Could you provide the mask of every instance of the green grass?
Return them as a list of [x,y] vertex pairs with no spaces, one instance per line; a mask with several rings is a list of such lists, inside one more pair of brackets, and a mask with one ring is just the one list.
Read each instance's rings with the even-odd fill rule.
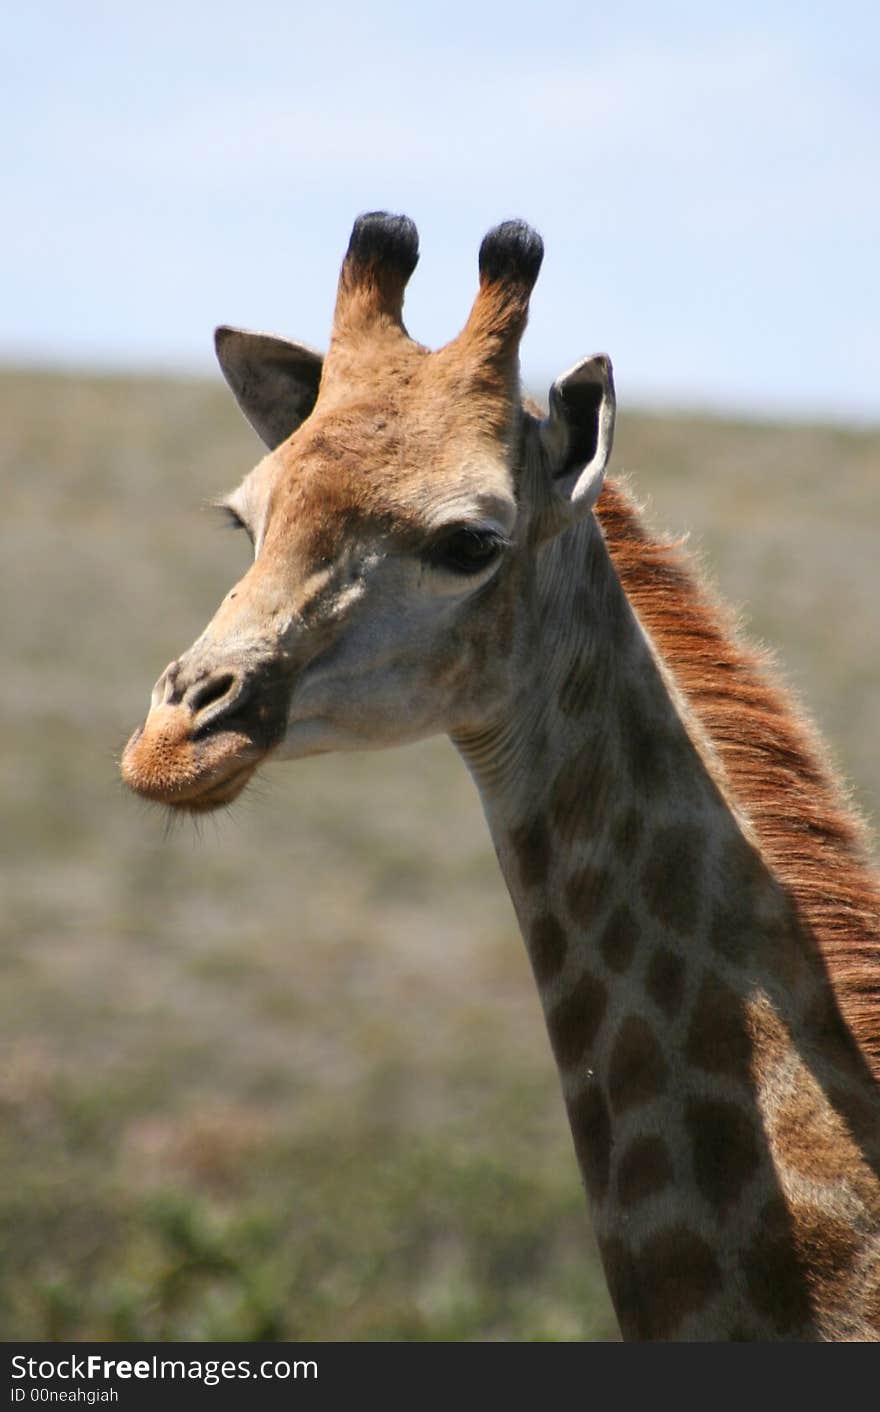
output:
[[[615,1336],[533,983],[472,785],[447,743],[275,768],[228,818],[166,832],[162,816],[128,797],[117,782],[116,757],[164,664],[194,638],[245,561],[245,545],[222,531],[204,502],[235,483],[259,449],[220,384],[8,372],[0,376],[0,466],[4,490],[0,568],[4,604],[2,939],[0,946],[0,1336],[9,1339],[589,1339]],[[872,748],[880,698],[877,622],[878,433],[623,414],[615,456],[668,528],[693,530],[722,586],[782,656],[870,811],[880,799],[880,765]]]

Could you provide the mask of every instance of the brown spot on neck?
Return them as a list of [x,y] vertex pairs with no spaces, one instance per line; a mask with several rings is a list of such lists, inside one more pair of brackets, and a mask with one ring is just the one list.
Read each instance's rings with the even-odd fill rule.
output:
[[651,1236],[637,1252],[631,1252],[619,1238],[602,1241],[601,1250],[610,1292],[624,1337],[631,1340],[665,1340],[675,1337],[687,1317],[699,1313],[724,1284],[721,1269],[712,1248],[698,1235],[681,1224]]
[[557,774],[550,793],[549,808],[551,822],[560,841],[566,843],[594,837],[609,813],[617,782],[613,759],[609,758],[608,751],[594,740],[573,759],[566,761]]
[[664,1092],[668,1084],[669,1069],[660,1044],[647,1022],[640,1016],[633,1015],[626,1018],[621,1025],[613,1046],[610,1062],[608,1084],[612,1110],[618,1115],[631,1108],[650,1101]]
[[728,1075],[749,1084],[752,1044],[746,1018],[743,998],[715,974],[705,974],[695,1001],[685,1049],[685,1056],[689,1064],[708,1073]]
[[699,911],[699,897],[702,880],[705,839],[702,829],[690,824],[676,824],[659,830],[653,840],[641,876],[642,893],[647,907],[656,920],[681,936],[691,936],[695,930]]
[[677,953],[669,948],[659,947],[653,952],[647,969],[645,982],[647,993],[668,1019],[673,1019],[680,1009],[684,994],[685,970],[685,960]]
[[543,816],[535,815],[523,824],[511,830],[510,841],[518,868],[520,881],[523,888],[528,889],[539,886],[546,881],[550,869],[551,849],[549,833]]
[[581,868],[568,880],[565,890],[566,901],[572,917],[580,923],[593,921],[597,913],[612,889],[612,877],[607,869],[597,865],[586,865]]
[[589,671],[582,657],[578,656],[564,677],[557,699],[559,708],[564,715],[575,718],[581,718],[589,714],[595,707],[600,699],[601,689],[600,681],[597,673]]
[[558,918],[553,913],[546,913],[539,917],[528,929],[528,947],[536,980],[539,986],[545,985],[557,975],[564,964],[567,948],[567,942],[564,929]]
[[570,993],[549,1012],[547,1020],[549,1034],[558,1066],[563,1071],[573,1068],[591,1049],[607,1007],[607,990],[602,981],[587,972],[581,978]]
[[580,1094],[568,1103],[568,1114],[577,1158],[591,1197],[597,1203],[604,1199],[608,1186],[612,1144],[611,1121],[606,1101],[596,1080],[590,1080]]
[[671,1158],[663,1138],[656,1135],[635,1138],[621,1157],[617,1172],[617,1194],[619,1203],[625,1210],[629,1210],[670,1185],[674,1175]]
[[634,956],[641,929],[635,915],[626,903],[621,903],[613,911],[600,936],[599,947],[603,959],[610,970],[622,975],[628,970]]
[[717,1213],[723,1217],[738,1200],[745,1185],[758,1170],[760,1159],[759,1141],[754,1121],[746,1111],[728,1102],[709,1099],[690,1099],[685,1108],[685,1127],[691,1142],[694,1178],[698,1189]]
[[638,850],[644,830],[644,820],[640,811],[632,806],[618,817],[614,824],[611,837],[616,857],[624,864],[632,863]]

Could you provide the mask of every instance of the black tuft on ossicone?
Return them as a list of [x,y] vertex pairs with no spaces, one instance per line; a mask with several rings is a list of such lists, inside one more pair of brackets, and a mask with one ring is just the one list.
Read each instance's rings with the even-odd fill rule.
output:
[[542,237],[524,221],[508,220],[488,232],[481,245],[479,255],[479,271],[482,278],[490,282],[513,281],[531,289],[538,277],[544,254]]
[[360,266],[378,265],[397,270],[404,280],[408,280],[416,266],[419,257],[417,228],[409,217],[391,215],[385,212],[372,212],[360,215],[354,224],[345,261]]

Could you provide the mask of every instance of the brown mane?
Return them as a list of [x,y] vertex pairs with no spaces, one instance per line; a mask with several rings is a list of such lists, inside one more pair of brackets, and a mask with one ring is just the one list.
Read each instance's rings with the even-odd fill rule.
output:
[[775,679],[766,655],[739,639],[730,615],[715,601],[676,544],[651,537],[633,500],[620,485],[607,481],[596,509],[608,546],[629,599],[723,764],[732,794],[750,820],[765,858],[778,880],[787,888],[821,952],[843,1014],[876,1076],[880,1078],[880,886],[870,863],[863,828],[826,759],[821,740]]

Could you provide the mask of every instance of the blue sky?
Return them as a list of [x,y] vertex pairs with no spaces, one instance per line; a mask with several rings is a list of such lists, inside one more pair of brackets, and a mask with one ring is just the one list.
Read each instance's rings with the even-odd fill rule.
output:
[[422,257],[407,300],[407,324],[418,339],[436,346],[455,334],[474,294],[479,239],[499,219],[520,215],[542,230],[547,252],[523,349],[524,374],[537,388],[588,351],[612,353],[621,400],[880,421],[880,82],[880,9],[872,4],[694,4],[488,3],[299,5],[298,0],[135,5],[49,2],[7,10],[2,25],[0,131],[5,217],[1,225],[0,359],[61,364],[211,370],[211,328],[228,321],[325,345],[339,264],[354,216],[365,208],[406,211],[420,226]]

